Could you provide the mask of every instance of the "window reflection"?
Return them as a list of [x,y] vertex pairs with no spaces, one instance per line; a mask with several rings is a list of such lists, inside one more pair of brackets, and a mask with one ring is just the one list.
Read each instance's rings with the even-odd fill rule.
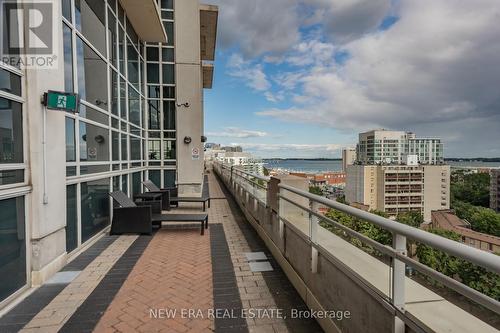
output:
[[107,109],[107,74],[106,76],[107,68],[106,63],[88,46],[79,38],[77,38],[77,61],[78,83],[78,92],[81,98],[104,109]]
[[81,231],[82,243],[86,241],[109,225],[109,197],[108,195],[110,182],[108,178],[81,184]]
[[0,90],[3,91],[19,96],[21,96],[21,78],[18,76],[6,70],[0,68]]
[[108,161],[109,157],[108,130],[91,124],[80,122],[80,132],[79,134],[80,138],[79,142],[80,146],[80,161]]
[[3,277],[0,286],[0,301],[3,300],[11,294],[26,284],[27,280],[26,273],[26,259],[25,228],[24,197],[18,197],[0,201],[0,276]]
[[105,2],[101,0],[75,0],[75,26],[92,44],[95,47],[104,55],[106,54],[105,33],[106,35],[105,26]]
[[76,159],[76,155],[75,134],[75,120],[71,118],[67,117],[66,118],[66,122],[65,126],[66,134],[66,161],[68,162],[75,161]]
[[73,69],[72,46],[72,38],[71,29],[65,24],[63,24],[63,37],[64,59],[64,84],[66,92],[73,92]]
[[77,232],[77,185],[68,185],[66,191],[66,222],[67,220],[66,229],[66,250],[68,253],[75,249],[78,245]]
[[23,163],[23,143],[22,120],[22,106],[20,103],[8,100],[4,98],[0,97],[0,164],[5,163]]

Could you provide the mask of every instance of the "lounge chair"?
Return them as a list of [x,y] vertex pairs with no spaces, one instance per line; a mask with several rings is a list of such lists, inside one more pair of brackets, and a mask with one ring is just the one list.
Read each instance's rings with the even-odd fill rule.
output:
[[179,197],[177,194],[177,189],[175,188],[165,189],[161,189],[156,186],[152,181],[148,180],[142,182],[143,184],[149,191],[154,192],[170,191],[170,205],[175,205],[177,208],[179,202],[188,202],[203,203],[203,211],[206,211],[206,204],[208,201],[208,208],[210,208],[210,198],[208,194],[204,192],[201,197]]
[[120,191],[116,191],[109,194],[120,207],[114,208],[110,234],[114,235],[119,234],[130,233],[151,234],[153,224],[161,226],[162,222],[201,222],[200,234],[204,236],[204,229],[208,229],[208,214],[161,214],[161,201],[152,201],[140,202],[138,206],[124,193]]

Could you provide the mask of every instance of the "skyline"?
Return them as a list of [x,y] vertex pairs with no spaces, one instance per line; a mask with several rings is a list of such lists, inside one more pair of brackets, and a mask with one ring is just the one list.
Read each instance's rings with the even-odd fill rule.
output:
[[[216,0],[220,10],[220,19],[214,89],[206,93],[205,131],[210,142],[241,145],[244,149],[261,157],[338,158],[342,147],[355,146],[358,133],[377,128],[411,131],[423,136],[436,136],[443,139],[446,157],[500,157],[500,111],[500,60],[496,55],[500,53],[499,27],[494,20],[500,13],[500,3],[490,0],[463,2],[458,7],[455,1],[424,2],[377,0],[368,2],[357,0],[328,1],[316,0],[279,0],[244,2]],[[280,20],[273,19],[278,11]]]

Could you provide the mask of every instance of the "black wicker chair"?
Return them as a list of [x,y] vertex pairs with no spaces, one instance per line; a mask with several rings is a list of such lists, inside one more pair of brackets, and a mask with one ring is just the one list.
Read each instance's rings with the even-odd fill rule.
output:
[[161,227],[162,222],[201,222],[200,234],[204,236],[204,229],[208,229],[208,214],[161,214],[161,201],[150,201],[140,202],[139,206],[134,203],[124,192],[118,191],[109,194],[118,204],[121,208],[115,208],[114,211],[110,234],[136,233],[147,234],[152,234],[152,225],[157,225]]
[[165,210],[170,210],[171,206],[171,203],[177,205],[177,203],[172,201],[170,197],[176,197],[177,195],[177,188],[174,187],[161,189],[155,184],[150,180],[146,180],[142,182],[142,183],[146,189],[150,192],[155,193],[161,193],[162,195],[162,208]]

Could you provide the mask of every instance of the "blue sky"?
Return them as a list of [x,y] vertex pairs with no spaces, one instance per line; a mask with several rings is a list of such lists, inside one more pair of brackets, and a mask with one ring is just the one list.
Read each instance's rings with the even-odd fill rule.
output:
[[219,29],[213,90],[205,90],[205,130],[210,142],[241,145],[247,150],[261,157],[340,157],[340,148],[355,145],[359,132],[376,128],[402,129],[416,132],[419,136],[440,136],[445,141],[445,154],[450,157],[500,156],[500,90],[500,61],[498,56],[500,49],[499,28],[494,19],[500,14],[500,3],[493,0],[481,0],[456,7],[453,0],[441,0],[433,3],[398,0],[260,0],[246,1],[214,0],[219,6]]

